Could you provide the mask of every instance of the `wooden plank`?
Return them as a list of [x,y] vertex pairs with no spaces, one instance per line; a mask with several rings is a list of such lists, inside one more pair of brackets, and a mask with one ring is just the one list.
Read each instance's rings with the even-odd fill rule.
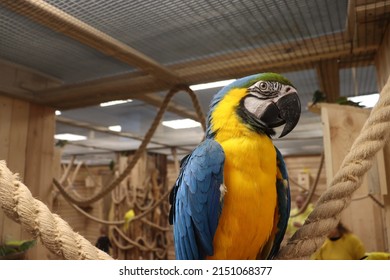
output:
[[[42,106],[31,104],[30,108],[29,119],[29,125],[27,137],[26,159],[25,176],[25,180],[24,182],[31,192],[34,197],[41,199],[39,196],[40,192],[39,190],[40,186],[40,171],[42,150],[43,134],[42,136],[43,126],[43,121],[42,123],[43,113]],[[35,247],[30,250],[29,255],[31,259],[40,259],[38,254],[42,249],[41,243],[37,243]],[[24,238],[29,238],[28,234],[24,232]]]
[[[8,104],[7,108],[0,108],[5,110],[0,114],[1,122],[1,126],[6,127],[8,131],[0,131],[0,135],[4,133],[6,139],[4,145],[3,149],[7,149],[7,166],[15,173],[19,173],[23,178],[24,166],[24,160],[25,154],[27,126],[29,104],[15,99],[8,99]],[[2,221],[2,225],[4,232],[4,238],[14,240],[20,240],[22,235],[20,225],[10,219],[6,218]]]
[[40,177],[39,196],[44,203],[48,202],[49,191],[51,190],[54,169],[53,165],[54,149],[55,120],[55,113],[53,109],[48,107],[42,107],[43,115],[42,122],[43,124],[41,150],[41,161],[39,177]]
[[51,88],[57,87],[63,83],[57,79],[32,69],[6,61],[0,59],[0,83],[1,93],[6,94],[13,97],[17,97],[26,100],[31,101],[36,100],[36,96],[34,95],[34,91],[39,91]]
[[321,91],[326,94],[326,98],[327,102],[335,102],[339,98],[340,94],[340,84],[339,69],[338,65],[337,60],[326,60],[319,62],[316,69]]
[[[321,159],[321,155],[310,155],[308,156],[285,156],[285,162],[287,167],[290,180],[290,186],[292,201],[296,196],[298,194],[304,192],[308,192],[313,185],[317,174]],[[313,197],[311,201],[314,204],[323,192],[327,189],[326,178],[326,169],[324,164],[323,166],[318,183],[315,190]],[[303,189],[301,183],[298,187],[297,183],[299,183],[299,178],[302,173],[306,175],[307,179],[308,187]]]
[[[12,99],[5,97],[0,96],[0,160],[4,160],[8,161],[9,148],[10,142],[10,132],[12,112]],[[1,208],[0,211],[0,242],[7,238],[8,236],[5,225],[8,221],[6,222],[7,218]]]
[[[368,116],[370,111],[366,109],[362,109],[349,106],[344,106],[333,104],[322,104],[321,107],[322,120],[324,124],[324,147],[326,154],[326,165],[329,183],[338,170],[344,158],[349,151],[355,139],[360,133],[360,131]],[[382,222],[382,212],[377,210],[377,205],[370,199],[360,199],[352,202],[348,208],[343,211],[342,216],[343,222],[355,233],[362,239],[368,251],[381,251],[385,250],[384,226]],[[368,180],[371,178],[377,178],[383,174],[373,174],[374,170],[369,170],[370,175],[364,177],[361,187],[354,194],[352,199],[367,196],[369,192],[369,184]]]
[[375,58],[375,62],[376,68],[378,88],[381,92],[381,90],[386,83],[387,81],[390,77],[390,24],[387,25],[387,30],[383,38],[382,43],[379,49]]
[[[30,108],[29,121],[30,119],[27,137],[26,161],[25,176],[25,182],[34,196],[46,204],[50,204],[48,200],[49,193],[53,176],[53,163],[54,143],[55,117],[54,110],[43,106],[32,104]],[[40,243],[28,254],[34,259],[47,259],[48,251]]]
[[[385,187],[387,187],[387,195],[384,195],[384,211],[385,213],[384,222],[386,230],[386,242],[387,248],[386,252],[390,250],[390,184],[389,184]],[[390,142],[387,142],[387,143],[384,148],[384,153],[385,167],[386,165],[385,172],[385,176],[387,180],[387,182],[390,182]]]
[[21,176],[22,180],[24,178],[25,164],[25,155],[27,143],[28,122],[29,116],[29,110],[30,106],[27,102],[14,99],[13,104],[12,118],[10,134],[10,148],[9,146],[10,153],[8,163],[9,168],[12,172],[17,173]]
[[39,193],[40,171],[43,136],[42,132],[43,130],[43,113],[42,106],[33,104],[32,103],[30,107],[29,122],[29,126],[27,138],[26,161],[25,178],[25,182],[34,197],[39,197]]
[[347,19],[346,28],[345,28],[347,36],[347,40],[348,40],[353,43],[352,44],[353,46],[355,45],[356,27],[356,0],[349,0],[348,2]]
[[[29,104],[25,102],[14,99],[12,102],[12,111],[10,123],[9,138],[9,143],[8,150],[9,148],[8,160],[7,165],[13,173],[19,173],[19,174],[23,180],[25,165],[25,154],[26,148],[28,124],[29,108]],[[14,240],[20,240],[22,237],[22,233],[21,226],[15,222],[7,218],[5,220],[3,225],[7,235]]]
[[367,3],[364,5],[360,5],[356,7],[356,20],[359,22],[371,22],[383,18],[381,19],[386,19],[388,13],[390,13],[390,1],[388,0],[384,0],[386,1],[375,1],[375,3]]
[[7,97],[4,97],[0,96],[0,159],[8,161],[8,158],[10,141],[9,136],[10,138],[10,133],[12,114],[12,99]]

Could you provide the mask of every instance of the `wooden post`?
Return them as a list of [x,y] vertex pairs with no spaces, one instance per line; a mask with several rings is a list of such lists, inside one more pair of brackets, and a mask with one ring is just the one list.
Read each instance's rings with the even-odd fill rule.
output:
[[340,88],[339,67],[336,59],[331,60],[323,60],[319,62],[316,69],[321,91],[326,94],[326,98],[327,102],[333,102],[337,100],[340,95]]
[[[50,108],[11,98],[0,96],[0,159],[6,160],[8,166],[14,173],[18,173],[26,186],[28,186],[33,195],[45,203],[48,202],[48,196],[53,176],[53,167],[52,163],[53,159],[55,123],[55,117],[54,110]],[[32,237],[21,231],[20,225],[5,217],[4,213],[0,209],[0,237],[1,241],[8,239],[13,240],[28,239]],[[46,252],[48,251],[39,244],[29,251],[28,257],[36,259],[46,259]]]
[[[387,27],[387,31],[385,34],[380,47],[375,58],[375,63],[377,72],[377,76],[378,90],[381,91],[383,87],[390,78],[390,23]],[[389,250],[390,244],[390,142],[388,142],[384,148],[385,172],[382,176],[386,179],[387,183],[387,193],[384,197],[385,216],[384,220],[386,231],[387,250]]]
[[[377,199],[382,201],[382,197],[385,193],[386,186],[379,186],[375,188],[371,185],[384,183],[378,179],[387,171],[384,169],[383,156],[377,156],[373,167],[368,173],[363,180],[362,185],[353,196],[350,206],[343,211],[342,216],[342,221],[356,234],[361,238],[368,252],[373,251],[386,251],[386,245],[383,220],[383,210],[367,195],[374,194],[375,189]],[[343,106],[335,104],[321,104],[321,114],[324,125],[324,142],[325,158],[328,186],[338,169],[364,124],[370,112],[368,109],[364,109],[348,106]]]

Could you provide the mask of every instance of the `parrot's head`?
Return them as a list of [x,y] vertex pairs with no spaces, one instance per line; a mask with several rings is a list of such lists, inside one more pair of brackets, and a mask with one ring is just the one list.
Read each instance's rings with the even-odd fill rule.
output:
[[207,137],[212,137],[220,131],[225,129],[235,130],[239,130],[244,127],[253,131],[270,136],[275,134],[274,128],[285,125],[279,138],[287,135],[297,124],[299,120],[301,112],[301,107],[297,91],[290,81],[278,74],[274,73],[264,73],[250,76],[239,79],[220,90],[215,96],[210,106],[210,111],[208,116],[207,133]]

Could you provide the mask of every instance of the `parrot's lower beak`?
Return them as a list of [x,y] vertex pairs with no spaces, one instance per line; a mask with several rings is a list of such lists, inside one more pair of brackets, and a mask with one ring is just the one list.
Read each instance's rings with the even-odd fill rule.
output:
[[299,98],[297,94],[298,93],[293,92],[283,96],[276,102],[276,106],[278,107],[279,111],[279,117],[284,120],[286,124],[285,125],[281,134],[279,137],[280,138],[286,135],[294,129],[294,128],[297,124],[300,118],[301,112],[301,106]]

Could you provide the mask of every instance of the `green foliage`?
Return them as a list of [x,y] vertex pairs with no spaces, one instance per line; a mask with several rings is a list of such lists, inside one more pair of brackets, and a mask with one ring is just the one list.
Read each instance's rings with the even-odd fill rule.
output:
[[3,243],[5,244],[0,244],[0,256],[5,256],[19,253],[24,252],[31,248],[36,244],[36,240],[23,240],[19,241],[10,241]]
[[322,92],[320,90],[316,90],[313,95],[312,99],[312,103],[313,105],[320,102],[326,102],[326,95]]
[[112,171],[114,171],[115,165],[115,163],[112,159],[109,164],[109,169]]
[[347,97],[339,97],[336,101],[337,104],[344,105],[352,106],[357,107],[364,108],[364,106],[359,104],[361,103],[359,102],[355,102],[347,99]]
[[68,141],[66,140],[58,140],[55,145],[57,147],[61,147],[61,148],[65,146],[67,143],[68,145]]

